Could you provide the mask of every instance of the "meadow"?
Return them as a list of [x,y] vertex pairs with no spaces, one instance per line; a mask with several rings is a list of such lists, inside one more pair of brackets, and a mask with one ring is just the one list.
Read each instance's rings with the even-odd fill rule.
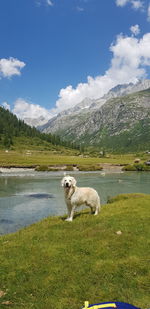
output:
[[145,153],[133,154],[111,154],[104,157],[92,156],[80,154],[73,154],[71,149],[68,153],[64,152],[52,151],[39,151],[35,150],[27,151],[24,150],[20,151],[10,151],[6,152],[5,150],[0,150],[0,166],[22,166],[24,167],[42,165],[62,165],[69,164],[67,165],[79,164],[84,165],[105,163],[112,164],[118,164],[123,165],[130,164],[134,162],[134,160],[137,156],[141,158],[141,162],[146,161],[149,157],[149,155]]
[[148,308],[150,303],[149,284],[150,270],[149,265],[150,233],[149,224],[150,214],[149,210],[150,202],[150,195],[138,194],[124,194],[111,199],[109,203],[103,206],[100,214],[96,217],[89,214],[88,210],[76,214],[75,218],[72,223],[64,221],[65,217],[49,217],[39,222],[17,232],[9,235],[1,236],[0,241],[1,250],[0,259],[1,276],[0,299],[1,308],[28,309],[77,309],[82,307],[85,300],[94,303],[109,301],[118,301],[127,302],[141,308]]

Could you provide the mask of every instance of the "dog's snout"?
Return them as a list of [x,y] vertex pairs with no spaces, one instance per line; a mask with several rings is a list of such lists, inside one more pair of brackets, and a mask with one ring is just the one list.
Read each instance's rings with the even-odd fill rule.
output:
[[67,181],[65,184],[66,187],[69,187],[69,183]]

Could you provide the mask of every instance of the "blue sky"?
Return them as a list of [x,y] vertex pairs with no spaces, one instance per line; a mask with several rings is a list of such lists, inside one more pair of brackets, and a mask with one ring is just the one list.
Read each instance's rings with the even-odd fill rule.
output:
[[143,0],[0,0],[0,104],[10,109],[21,118],[31,117],[36,118],[42,116],[49,118],[62,110],[66,109],[75,105],[87,97],[96,99],[100,97],[113,87],[120,83],[135,82],[141,78],[150,78],[150,0]]

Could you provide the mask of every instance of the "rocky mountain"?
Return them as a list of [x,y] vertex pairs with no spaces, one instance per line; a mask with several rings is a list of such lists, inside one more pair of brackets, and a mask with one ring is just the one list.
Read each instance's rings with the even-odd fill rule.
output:
[[66,116],[70,116],[67,120],[70,124],[71,117],[77,116],[82,119],[83,115],[88,117],[89,114],[98,109],[110,99],[119,97],[136,92],[144,90],[150,88],[150,80],[143,80],[136,83],[137,84],[130,83],[128,84],[118,85],[110,90],[110,91],[101,98],[100,98],[96,100],[88,98],[86,98],[81,102],[76,105],[72,108],[63,111],[56,116],[52,118],[47,122],[43,120],[43,124],[41,123],[38,124],[38,118],[36,124],[34,120],[34,125],[37,126],[40,131],[47,133],[55,133],[60,130],[58,129],[60,128],[65,129],[67,124],[66,123]]
[[63,123],[63,117],[70,115],[84,114],[88,112],[89,110],[92,111],[98,109],[109,99],[118,97],[123,96],[127,94],[132,93],[150,88],[150,80],[143,80],[136,83],[137,84],[130,83],[128,84],[118,85],[110,90],[109,92],[102,97],[98,99],[94,99],[86,98],[82,101],[73,107],[65,110],[60,113],[56,116],[52,118],[48,121],[43,117],[42,116],[38,118],[27,118],[23,120],[28,124],[28,125],[37,127],[40,131],[49,132],[55,132],[55,122],[56,124],[56,131],[57,129],[57,122],[61,121],[61,119]]
[[29,118],[24,118],[24,122],[28,125],[32,127],[36,127],[41,126],[47,123],[47,119],[46,119],[42,116],[41,116],[37,118],[31,118],[27,117]]
[[[146,81],[140,82],[135,85],[130,84],[128,85],[120,85],[111,90],[107,95],[98,101],[92,102],[88,108],[86,108],[86,99],[82,108],[73,109],[72,113],[60,114],[51,120],[42,128],[45,133],[49,132],[58,134],[66,140],[73,141],[91,146],[100,146],[98,147],[118,151],[130,150],[150,149],[150,80]],[[148,90],[138,91],[144,88]],[[101,100],[104,100],[103,104],[101,106]],[[106,96],[110,98],[105,100]]]
[[141,80],[136,83],[137,84],[130,83],[128,84],[118,85],[110,90],[103,98],[105,98],[107,100],[113,98],[122,96],[133,93],[140,91],[145,90],[149,88],[150,88],[150,80],[148,79],[146,80]]
[[104,103],[110,99],[119,97],[124,96],[128,94],[134,93],[140,91],[145,90],[149,88],[150,88],[150,80],[146,79],[148,80],[141,80],[139,81],[135,84],[131,83],[127,84],[120,84],[111,89],[110,91],[101,98],[97,99],[98,100],[93,101],[90,107],[92,109],[96,109],[101,107]]

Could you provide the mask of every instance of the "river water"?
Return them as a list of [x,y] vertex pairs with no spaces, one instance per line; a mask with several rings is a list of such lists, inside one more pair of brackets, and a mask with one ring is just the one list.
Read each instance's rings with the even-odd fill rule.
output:
[[[32,170],[7,170],[0,174],[0,234],[5,234],[14,232],[24,227],[40,220],[45,217],[63,215],[67,213],[64,197],[63,189],[61,186],[61,180],[63,176],[63,172],[36,172]],[[150,172],[141,172],[109,173],[104,174],[103,172],[70,172],[77,180],[77,186],[89,186],[95,188],[98,192],[101,198],[101,204],[105,204],[110,196],[114,196],[123,193],[134,193],[134,192],[150,194]]]

